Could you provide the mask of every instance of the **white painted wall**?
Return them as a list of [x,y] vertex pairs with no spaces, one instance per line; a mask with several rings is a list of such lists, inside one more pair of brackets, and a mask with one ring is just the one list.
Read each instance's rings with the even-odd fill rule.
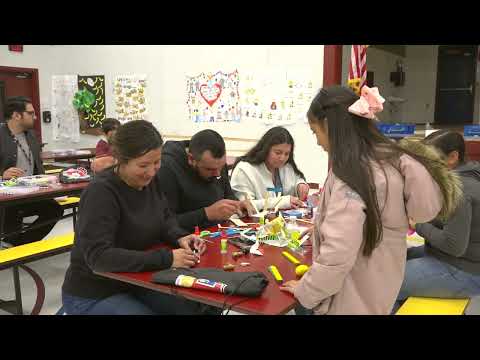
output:
[[409,101],[402,103],[392,103],[388,101],[389,97],[405,98],[405,87],[396,87],[390,80],[390,73],[396,70],[396,62],[400,57],[391,53],[375,48],[368,48],[367,53],[367,69],[374,72],[374,85],[378,87],[381,94],[386,100],[384,104],[384,111],[378,115],[378,116],[382,122],[393,123],[399,123],[404,122],[406,110]]
[[438,60],[438,45],[410,45],[406,47],[405,69],[406,77],[404,91],[407,101],[405,105],[404,121],[412,123],[433,123],[434,118],[436,91],[437,66]]
[[[370,47],[367,50],[367,71],[374,71],[374,85],[379,88],[380,94],[386,99],[391,96],[404,98],[404,87],[396,87],[390,81],[390,72],[395,71],[396,65],[396,60],[401,57],[379,49]],[[406,102],[397,106],[393,105],[387,101],[384,105],[384,111],[377,115],[382,122],[391,123],[396,123],[403,122]],[[342,56],[342,84],[346,86],[347,84],[351,51],[351,45],[344,45]]]
[[[309,71],[315,88],[321,88],[323,81],[323,46],[142,46],[125,45],[121,46],[65,45],[25,45],[23,53],[11,53],[5,44],[0,49],[0,65],[39,68],[41,111],[50,110],[51,98],[51,76],[67,74],[92,75],[106,75],[106,111],[108,117],[115,117],[112,93],[112,84],[114,75],[138,73],[147,74],[147,97],[149,118],[163,134],[189,136],[204,128],[213,128],[226,137],[257,139],[268,129],[262,124],[254,124],[194,124],[188,120],[186,111],[185,76],[205,72],[221,70],[225,71],[260,72],[273,68],[279,69]],[[317,146],[307,124],[301,123],[289,128],[296,142],[296,161],[309,180],[323,183],[327,173],[327,154]],[[42,131],[43,141],[48,143],[46,149],[81,147],[93,147],[99,139],[95,136],[82,135],[79,143],[75,144],[52,140],[52,125],[42,123]],[[237,155],[250,147],[253,143],[227,142],[227,148],[229,152],[237,150]]]
[[[421,124],[433,123],[434,119],[438,55],[438,45],[407,45],[406,50],[406,57],[402,58],[396,55],[374,48],[369,48],[367,54],[367,70],[375,72],[375,85],[379,87],[384,98],[391,95],[401,97],[407,100],[401,107],[402,111],[395,116],[391,106],[387,103],[384,112],[379,116],[382,120],[390,122],[405,122]],[[389,73],[395,69],[395,59],[402,59],[406,75],[405,86],[396,88],[389,80]],[[480,123],[480,68],[477,67],[475,90],[474,123]],[[348,75],[348,65],[350,53],[350,47],[345,46],[343,50],[349,53],[344,55],[343,74],[345,85]]]

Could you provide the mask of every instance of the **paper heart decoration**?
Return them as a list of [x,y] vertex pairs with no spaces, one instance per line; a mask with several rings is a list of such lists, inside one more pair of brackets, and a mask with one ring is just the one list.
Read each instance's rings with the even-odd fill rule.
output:
[[222,88],[220,84],[216,83],[211,86],[210,86],[206,84],[202,84],[200,87],[200,94],[210,107],[217,101],[221,94],[222,90]]

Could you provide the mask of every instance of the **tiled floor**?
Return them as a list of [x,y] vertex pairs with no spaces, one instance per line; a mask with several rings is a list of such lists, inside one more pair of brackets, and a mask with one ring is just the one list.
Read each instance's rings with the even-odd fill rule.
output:
[[[45,285],[45,301],[40,314],[45,315],[55,314],[61,306],[61,288],[64,278],[65,272],[69,264],[70,258],[69,252],[26,264],[39,274]],[[24,313],[29,315],[34,305],[36,298],[36,291],[35,284],[30,275],[20,269],[20,274],[22,297]],[[10,300],[14,298],[14,290],[12,269],[0,270],[0,299],[5,300]],[[72,219],[68,218],[58,222],[48,236],[50,237],[67,233],[72,231]],[[239,315],[239,313],[230,311],[229,315]],[[0,315],[8,315],[8,313],[0,310]]]

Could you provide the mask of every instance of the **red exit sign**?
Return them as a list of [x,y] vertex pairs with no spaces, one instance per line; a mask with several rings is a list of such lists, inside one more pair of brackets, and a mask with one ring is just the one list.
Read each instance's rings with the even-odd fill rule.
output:
[[23,52],[23,45],[9,45],[9,50],[13,52]]

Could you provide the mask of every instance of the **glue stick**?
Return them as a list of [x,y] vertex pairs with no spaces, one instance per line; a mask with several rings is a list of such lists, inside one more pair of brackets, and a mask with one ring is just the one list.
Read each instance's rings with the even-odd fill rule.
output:
[[222,233],[221,241],[220,246],[221,244],[221,252],[222,254],[226,254],[227,252],[227,242],[228,240],[224,233]]

